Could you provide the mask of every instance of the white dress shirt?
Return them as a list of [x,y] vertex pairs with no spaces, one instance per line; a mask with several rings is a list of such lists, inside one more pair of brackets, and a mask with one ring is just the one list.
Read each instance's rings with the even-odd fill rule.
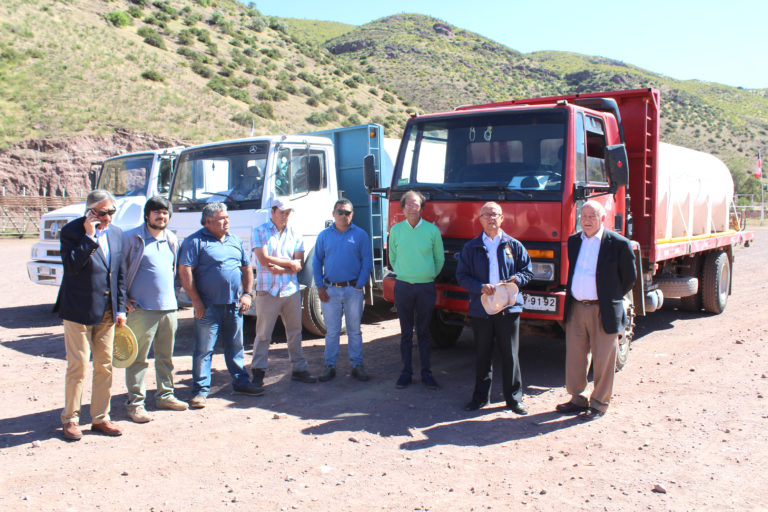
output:
[[483,243],[486,248],[489,261],[489,284],[496,285],[500,283],[500,279],[497,253],[501,240],[502,231],[500,230],[492,240],[484,231],[482,237]]
[[574,298],[578,300],[598,300],[596,285],[596,268],[601,241],[605,229],[601,226],[600,230],[596,234],[591,237],[587,237],[582,231],[581,235],[582,241],[577,260],[575,265],[571,289],[571,293]]

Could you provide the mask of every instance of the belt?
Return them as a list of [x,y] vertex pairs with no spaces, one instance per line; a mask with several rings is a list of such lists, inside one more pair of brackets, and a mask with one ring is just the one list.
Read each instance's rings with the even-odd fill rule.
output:
[[576,301],[586,305],[598,305],[600,301],[596,300],[581,300],[573,298],[576,300]]
[[332,282],[324,278],[323,282],[328,285],[336,287],[342,287],[355,286],[356,281],[352,280],[348,281],[336,282]]

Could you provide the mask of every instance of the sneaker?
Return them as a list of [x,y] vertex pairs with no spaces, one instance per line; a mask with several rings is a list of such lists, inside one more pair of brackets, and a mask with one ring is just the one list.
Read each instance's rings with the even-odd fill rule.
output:
[[192,409],[203,409],[206,405],[206,395],[198,394],[193,397],[189,402],[189,407]]
[[369,381],[369,376],[362,365],[358,365],[353,368],[351,373],[353,377],[362,382]]
[[292,380],[301,382],[306,383],[315,383],[317,380],[317,378],[311,375],[306,369],[302,371],[296,371],[292,372]]
[[238,394],[252,396],[262,396],[264,393],[264,387],[258,387],[253,384],[248,385],[243,387],[234,388],[233,394]]
[[439,389],[439,385],[434,378],[431,373],[423,373],[421,379],[424,386],[431,390],[435,390]]
[[138,407],[129,408],[127,412],[129,419],[136,423],[146,423],[151,422],[153,418],[148,414],[146,410],[142,405]]
[[401,389],[408,387],[412,383],[412,378],[411,373],[403,372],[398,379],[395,385],[396,388]]
[[336,375],[336,370],[334,366],[326,365],[319,377],[320,382],[325,382],[333,379]]
[[188,405],[185,401],[180,400],[174,396],[170,396],[169,398],[157,399],[155,405],[157,409],[162,409],[178,411],[183,411],[188,409]]
[[256,368],[252,368],[252,381],[253,385],[260,388],[263,387],[263,383],[265,375],[265,370]]

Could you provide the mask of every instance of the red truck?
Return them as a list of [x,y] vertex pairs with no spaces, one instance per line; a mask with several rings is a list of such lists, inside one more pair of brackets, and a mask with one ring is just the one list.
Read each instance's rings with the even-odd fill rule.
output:
[[[605,226],[627,237],[633,242],[639,279],[624,302],[632,321],[621,336],[617,368],[625,364],[634,330],[634,317],[659,309],[665,297],[681,298],[682,308],[718,314],[724,310],[731,287],[735,245],[752,242],[755,233],[742,230],[733,205],[733,180],[726,166],[714,156],[660,142],[660,93],[655,88],[516,100],[458,108],[450,112],[412,116],[406,124],[390,188],[376,188],[374,164],[369,158],[366,167],[366,184],[373,193],[385,193],[389,201],[389,227],[404,219],[399,202],[406,190],[417,189],[428,198],[423,217],[438,226],[444,239],[446,264],[436,280],[437,301],[431,324],[433,341],[440,346],[453,346],[467,321],[468,293],[455,282],[456,259],[465,243],[481,231],[478,216],[481,205],[490,200],[500,203],[505,217],[502,229],[525,245],[533,261],[534,278],[523,291],[525,299],[523,318],[528,327],[562,326],[566,279],[568,274],[567,239],[580,228],[580,207],[586,199],[596,199],[606,207]],[[394,273],[384,278],[384,298],[393,302]]]

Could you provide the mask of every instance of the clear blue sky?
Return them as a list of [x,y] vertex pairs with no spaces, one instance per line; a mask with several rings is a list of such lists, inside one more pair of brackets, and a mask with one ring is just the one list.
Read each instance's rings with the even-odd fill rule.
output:
[[419,13],[441,19],[455,26],[477,33],[523,53],[542,50],[566,51],[611,58],[677,79],[696,79],[749,88],[768,88],[768,0],[734,0],[713,2],[706,0],[589,1],[543,0],[473,0],[469,1],[433,0],[388,1],[254,0],[255,7],[265,15],[333,21],[356,25],[361,25],[379,18],[400,13]]

